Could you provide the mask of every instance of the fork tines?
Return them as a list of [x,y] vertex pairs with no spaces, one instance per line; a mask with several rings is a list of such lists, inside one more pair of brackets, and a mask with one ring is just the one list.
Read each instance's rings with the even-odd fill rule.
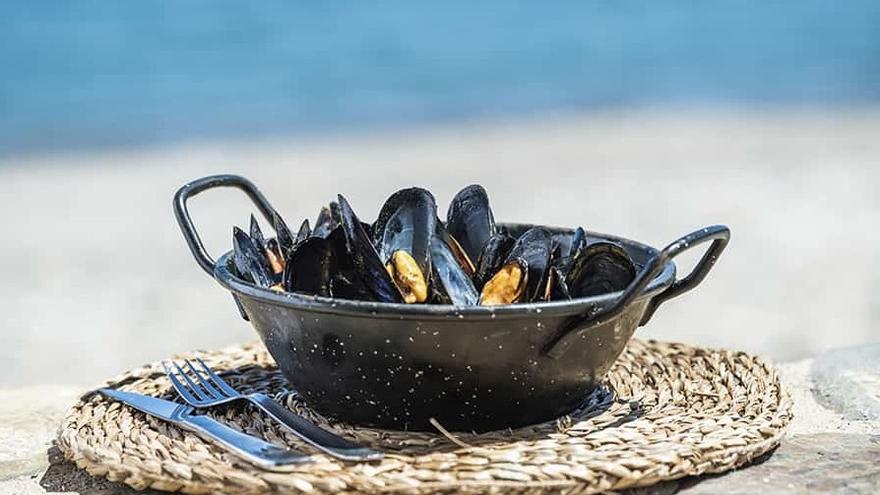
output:
[[197,367],[188,358],[184,360],[185,368],[176,362],[163,361],[163,367],[173,386],[185,401],[191,404],[203,404],[214,403],[239,396],[237,392],[204,363],[202,359],[196,357]]

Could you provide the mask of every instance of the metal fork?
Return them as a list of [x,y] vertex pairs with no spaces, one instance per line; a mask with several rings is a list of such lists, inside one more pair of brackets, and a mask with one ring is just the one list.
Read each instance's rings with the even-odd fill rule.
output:
[[162,362],[166,373],[178,394],[190,405],[197,408],[206,408],[238,401],[247,401],[254,405],[285,427],[298,437],[316,448],[336,458],[349,461],[370,461],[379,459],[384,455],[380,452],[357,445],[319,427],[306,419],[274,401],[267,395],[260,393],[242,394],[234,389],[201,360],[197,357],[198,367],[189,360],[184,360],[189,373],[176,362]]

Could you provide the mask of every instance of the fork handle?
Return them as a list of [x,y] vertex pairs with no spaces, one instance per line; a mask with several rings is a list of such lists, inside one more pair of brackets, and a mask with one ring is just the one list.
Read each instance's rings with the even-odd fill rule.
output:
[[233,429],[207,416],[201,415],[186,415],[180,418],[178,425],[203,437],[218,443],[243,459],[261,468],[268,470],[282,471],[304,462],[310,461],[311,457],[302,453],[277,446]]
[[267,395],[257,393],[246,396],[249,401],[301,439],[318,449],[332,456],[343,460],[356,461],[368,461],[381,459],[383,453],[353,443],[319,427],[305,418],[293,412],[276,402]]

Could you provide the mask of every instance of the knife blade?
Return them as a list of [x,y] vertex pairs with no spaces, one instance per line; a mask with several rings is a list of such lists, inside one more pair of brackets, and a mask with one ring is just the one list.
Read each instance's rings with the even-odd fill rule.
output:
[[254,465],[267,470],[282,471],[290,469],[301,463],[311,461],[311,456],[297,451],[274,445],[256,437],[235,430],[205,415],[194,415],[192,407],[161,399],[140,394],[107,388],[97,390],[104,395],[127,405],[142,412],[177,425],[208,440],[221,445],[231,452]]

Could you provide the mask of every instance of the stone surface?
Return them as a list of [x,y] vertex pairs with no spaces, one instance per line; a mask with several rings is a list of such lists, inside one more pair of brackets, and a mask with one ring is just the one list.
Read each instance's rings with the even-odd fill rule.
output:
[[812,365],[813,392],[818,402],[852,420],[870,419],[875,420],[880,419],[880,344],[867,346],[847,348],[824,353],[815,359]]
[[784,494],[823,493],[846,494],[880,494],[880,435],[829,433],[818,433],[809,435],[794,435],[786,439],[777,450],[763,462],[724,475],[698,480],[683,480],[680,486],[687,495],[712,495],[721,493],[732,495],[750,495],[760,493]]
[[[688,495],[765,493],[770,494],[824,493],[865,494],[880,493],[880,421],[866,417],[854,419],[822,406],[813,392],[816,387],[811,370],[818,367],[810,360],[780,366],[783,381],[792,394],[795,416],[787,437],[776,451],[746,468],[722,475],[682,479],[643,489],[629,491],[629,495],[667,495],[680,492]],[[50,445],[58,423],[66,408],[76,399],[80,390],[66,387],[33,387],[0,391],[0,494],[75,493],[90,495],[161,493],[157,492],[137,492],[119,484],[93,477],[62,459],[59,452]]]
[[0,481],[22,475],[31,474],[45,468],[48,464],[46,452],[55,436],[59,424],[67,408],[77,397],[80,390],[73,387],[40,386],[24,388],[0,390]]

